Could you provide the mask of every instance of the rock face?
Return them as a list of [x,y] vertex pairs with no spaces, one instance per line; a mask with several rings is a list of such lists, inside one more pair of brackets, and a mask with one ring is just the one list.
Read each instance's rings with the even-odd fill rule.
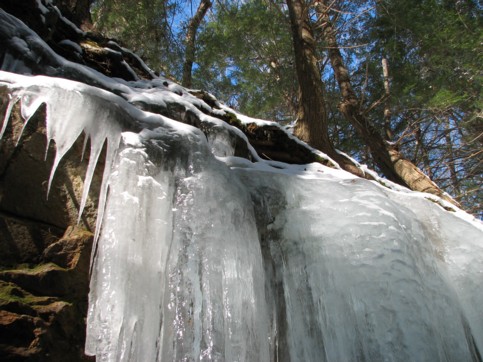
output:
[[83,353],[85,330],[84,316],[86,312],[87,303],[89,255],[92,242],[92,234],[80,228],[71,227],[61,239],[51,244],[45,249],[40,258],[41,262],[34,267],[26,267],[17,265],[15,269],[0,271],[0,337],[2,341],[0,348],[0,354],[5,361],[23,360],[30,361],[83,361],[88,360]]
[[[82,139],[73,147],[57,171],[50,191],[47,196],[47,186],[56,145],[47,146],[43,111],[37,113],[19,138],[23,124],[18,109],[15,109],[0,145],[0,361],[84,361],[89,359],[83,355],[89,276],[89,265],[96,215],[97,195],[100,184],[99,169],[94,179],[86,209],[78,224],[78,213],[87,161],[82,159]],[[4,97],[0,97],[0,110],[5,111]]]

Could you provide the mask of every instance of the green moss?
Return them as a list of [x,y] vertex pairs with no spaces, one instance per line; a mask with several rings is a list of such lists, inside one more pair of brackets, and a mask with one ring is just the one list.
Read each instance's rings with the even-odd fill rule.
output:
[[33,267],[33,264],[24,263],[20,264],[12,263],[13,264],[4,265],[0,265],[0,272],[4,271],[19,270],[23,270],[28,269]]
[[314,153],[314,155],[315,161],[321,164],[331,168],[335,168],[335,165],[329,160],[325,158],[321,157],[321,156]]
[[225,111],[225,115],[224,120],[231,125],[236,127],[242,129],[244,125],[243,124],[236,116],[234,113],[227,111]]
[[102,54],[107,54],[108,52],[107,50],[96,42],[92,40],[86,40],[80,43],[80,45],[84,51],[93,53]]
[[14,274],[23,274],[34,275],[53,270],[60,270],[64,271],[68,269],[66,269],[61,267],[54,263],[50,262],[48,263],[35,265],[25,264],[21,264],[17,265],[13,268],[5,269],[0,271],[0,277],[3,273]]
[[13,302],[16,302],[32,306],[45,304],[52,301],[53,297],[42,297],[36,296],[24,290],[18,286],[14,283],[2,281],[0,279],[0,308],[4,306]]
[[37,274],[45,271],[56,270],[66,270],[66,269],[61,267],[54,263],[48,262],[50,263],[40,264],[38,265],[33,268],[24,270],[21,271],[24,272],[25,272],[29,274]]

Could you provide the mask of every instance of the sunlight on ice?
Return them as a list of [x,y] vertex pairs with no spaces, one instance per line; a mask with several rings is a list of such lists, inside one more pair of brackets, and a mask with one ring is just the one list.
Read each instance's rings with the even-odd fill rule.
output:
[[[299,177],[296,172],[242,167],[230,168],[206,152],[193,152],[188,162],[178,161],[174,167],[163,167],[165,159],[157,165],[163,191],[168,196],[160,200],[165,204],[147,209],[165,209],[171,224],[162,232],[150,232],[157,237],[151,246],[146,245],[146,232],[157,218],[140,204],[136,215],[121,215],[143,226],[122,230],[129,221],[119,219],[114,208],[107,204],[107,233],[126,235],[151,257],[157,244],[161,270],[156,273],[146,268],[151,264],[142,259],[143,270],[129,264],[132,257],[125,256],[122,269],[112,273],[124,281],[142,279],[132,284],[144,288],[132,292],[137,296],[152,290],[145,299],[156,305],[156,318],[146,317],[137,310],[139,301],[124,306],[122,311],[108,312],[125,322],[134,317],[136,321],[136,341],[124,334],[128,345],[140,349],[129,353],[129,359],[141,361],[154,356],[159,360],[219,360],[242,361],[288,360],[320,361],[383,360],[396,361],[419,360],[477,360],[475,344],[480,348],[482,318],[477,306],[483,302],[481,269],[478,262],[483,256],[481,230],[423,199],[385,189],[376,184],[363,180],[352,182],[329,175],[316,178]],[[138,197],[153,201],[161,190],[137,182]],[[113,351],[106,354],[106,360],[116,360],[121,343],[111,336]],[[123,190],[131,190],[129,177],[135,177],[129,167],[131,175],[117,176]],[[429,231],[427,220],[419,214],[429,215],[442,223]],[[130,288],[112,285],[113,292],[128,297]],[[139,323],[153,320],[152,333],[137,337],[147,328]],[[94,287],[90,298],[100,301],[98,293],[110,295],[108,291]],[[106,250],[114,248],[111,241],[102,234],[100,240]],[[100,265],[123,258],[107,254]],[[91,320],[94,337],[101,327]],[[154,275],[155,288],[145,284]],[[109,202],[120,203],[112,195]],[[113,277],[97,275],[101,277],[112,281]]]
[[[82,133],[86,134],[91,146],[86,184],[87,189],[103,145],[107,142],[107,157],[99,212],[98,243],[95,249],[89,303],[86,351],[101,361],[380,361],[477,361],[483,348],[483,226],[460,213],[450,213],[416,193],[402,192],[319,165],[290,166],[266,162],[253,163],[233,157],[230,140],[223,132],[208,142],[201,132],[168,119],[136,110],[113,94],[73,82],[2,74],[11,96],[2,127],[3,135],[14,105],[19,101],[25,124],[43,103],[47,110],[47,137],[58,146],[52,177],[60,160]],[[134,123],[140,131],[120,132],[124,123]]]

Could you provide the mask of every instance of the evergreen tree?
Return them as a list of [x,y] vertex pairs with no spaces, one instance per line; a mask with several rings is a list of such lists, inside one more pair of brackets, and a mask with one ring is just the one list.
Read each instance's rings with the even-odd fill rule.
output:
[[392,126],[399,146],[440,185],[462,203],[466,209],[476,212],[482,208],[483,198],[481,187],[483,168],[483,154],[481,150],[483,134],[481,86],[482,41],[483,37],[481,29],[482,22],[481,9],[475,1],[440,1],[432,0],[400,2],[391,0],[377,2],[377,14],[369,25],[369,36],[375,41],[374,54],[382,54],[388,57],[392,76],[391,100],[392,114]]
[[[446,195],[416,166],[404,157],[394,144],[385,141],[381,134],[365,115],[366,111],[362,106],[360,99],[353,89],[349,73],[340,51],[337,39],[337,31],[334,26],[331,17],[331,12],[338,11],[333,8],[335,1],[320,0],[315,2],[315,8],[318,15],[323,38],[328,48],[328,54],[333,71],[341,92],[342,99],[338,107],[348,122],[352,124],[369,148],[375,162],[388,179],[417,191],[428,192],[440,196],[448,201],[457,204],[454,200]],[[385,93],[389,93],[389,86],[386,76],[385,85]],[[389,110],[385,110],[385,118],[389,118]]]
[[194,61],[194,42],[197,30],[209,6],[205,6],[211,1],[202,1],[203,4],[201,14],[197,16],[196,11],[192,14],[186,9],[187,5],[193,5],[192,1],[180,0],[98,0],[93,7],[94,28],[99,31],[122,42],[144,58],[147,64],[164,75],[180,82],[182,81],[184,68],[188,69],[188,64]]
[[204,89],[208,89],[218,97],[241,112],[257,117],[284,121],[293,119],[297,103],[297,88],[290,31],[287,15],[279,5],[266,0],[256,0],[240,3],[232,1],[218,3],[215,11],[211,13],[205,26],[201,28],[198,40],[198,66],[194,71],[194,85]]
[[[476,213],[482,212],[483,139],[481,85],[482,41],[481,7],[476,0],[410,0],[403,2],[395,0],[341,0],[325,2],[331,9],[330,24],[336,35],[336,43],[328,44],[327,23],[315,10],[320,1],[252,0],[248,1],[218,0],[198,25],[198,32],[191,52],[196,54],[196,58],[186,56],[189,25],[202,1],[191,3],[175,0],[138,1],[126,0],[101,0],[96,3],[95,20],[98,27],[119,38],[145,56],[152,67],[181,82],[184,59],[191,58],[192,82],[184,84],[207,90],[229,105],[249,115],[288,123],[298,117],[299,123],[294,133],[316,145],[299,132],[305,115],[300,114],[305,99],[298,90],[303,84],[293,47],[292,36],[290,9],[296,3],[304,7],[307,25],[312,35],[311,53],[322,88],[317,105],[322,110],[317,117],[322,123],[322,131],[315,131],[314,139],[325,139],[318,147],[333,155],[331,143],[357,159],[387,174],[388,178],[398,181],[384,171],[384,163],[373,154],[378,148],[363,135],[368,127],[359,128],[340,108],[340,99],[348,101],[341,89],[340,72],[330,64],[337,49],[354,97],[354,111],[379,134],[380,144],[402,153],[443,189],[460,201],[465,208]],[[305,110],[305,114],[316,109],[311,106]],[[190,4],[192,11],[186,11],[185,6]]]

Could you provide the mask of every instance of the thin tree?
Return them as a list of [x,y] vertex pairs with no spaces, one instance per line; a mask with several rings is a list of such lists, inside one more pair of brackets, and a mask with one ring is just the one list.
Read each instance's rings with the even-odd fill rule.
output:
[[201,23],[208,10],[212,6],[212,2],[209,0],[201,0],[196,12],[194,16],[190,19],[187,30],[185,38],[185,45],[184,60],[182,78],[182,85],[189,88],[192,86],[192,70],[195,58],[196,34]]
[[330,18],[329,13],[334,1],[323,0],[314,2],[318,15],[322,33],[328,49],[328,56],[340,90],[342,98],[338,108],[343,115],[354,127],[369,147],[373,159],[384,175],[390,180],[413,190],[434,194],[456,205],[459,204],[445,193],[427,176],[415,165],[403,156],[394,144],[385,141],[383,137],[365,115],[365,111],[351,84],[348,68],[345,66],[336,36],[337,32]]

